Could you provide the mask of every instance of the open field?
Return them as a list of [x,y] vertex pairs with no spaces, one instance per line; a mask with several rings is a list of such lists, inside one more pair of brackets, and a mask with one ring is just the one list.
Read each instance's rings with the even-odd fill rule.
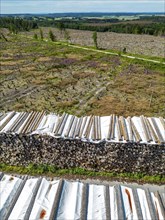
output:
[[[88,114],[109,115],[113,113],[125,116],[131,115],[164,116],[164,78],[163,71],[164,65],[160,64],[153,64],[142,61],[132,60],[118,56],[114,56],[98,53],[94,51],[86,51],[81,49],[69,47],[65,45],[26,38],[23,33],[16,35],[10,35],[7,42],[1,40],[1,63],[0,86],[0,111],[16,110],[17,111],[29,111],[34,110],[39,111],[44,110],[61,113],[65,111],[71,114],[81,115]],[[150,48],[154,53],[147,51],[147,45],[142,53],[157,56],[162,55],[162,46],[163,38],[158,37],[144,36],[132,36],[132,43],[138,37],[141,44],[141,49],[144,44],[140,39],[146,39],[154,44],[153,50],[150,44]],[[87,31],[83,32],[69,30],[72,42],[82,45],[92,45],[92,32]],[[104,34],[105,40],[107,34],[120,37],[120,34],[106,33],[98,33]],[[60,40],[60,33],[55,30],[56,37]],[[34,32],[26,32],[27,36],[33,36]],[[43,29],[46,38],[49,29]],[[120,40],[124,47],[124,41],[125,34]],[[113,40],[106,44],[118,44]],[[154,39],[153,43],[150,38]],[[138,43],[136,48],[139,49]]]
[[[122,51],[125,47],[127,51],[129,53],[135,54],[144,55],[152,57],[164,57],[164,37],[146,35],[124,34],[108,32],[100,33],[99,31],[98,36],[98,45],[99,47],[107,50]],[[68,31],[70,38],[70,42],[74,44],[76,44],[88,46],[93,46],[93,41],[92,36],[93,32],[91,31],[73,30],[69,29]],[[46,38],[50,29],[53,31],[56,36],[58,40],[64,40],[64,34],[59,31],[58,29],[54,28],[42,28]],[[33,36],[34,32],[38,33],[39,35],[39,30],[37,30],[33,32],[26,32],[27,35]]]

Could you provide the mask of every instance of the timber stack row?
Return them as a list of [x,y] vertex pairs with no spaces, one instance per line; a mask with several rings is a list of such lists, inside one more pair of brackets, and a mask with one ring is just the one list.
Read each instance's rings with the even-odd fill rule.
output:
[[97,116],[92,116],[78,117],[65,113],[61,116],[53,113],[47,114],[44,112],[16,112],[12,111],[14,112],[0,113],[0,133],[23,134],[29,135],[36,134],[46,134],[52,136],[56,138],[71,139],[79,139],[83,141],[93,142],[98,143],[103,141],[110,142],[120,142],[124,143],[131,142],[137,143],[160,144],[165,144],[165,120],[161,117],[157,118],[153,117],[146,117],[142,116],[138,117],[129,117],[125,118],[122,116],[117,116],[113,114],[109,116],[105,116],[101,117]]
[[164,119],[162,118],[131,117],[125,118],[121,116],[112,115],[103,117],[95,116],[76,117],[65,113],[61,116],[52,113],[47,115],[45,112],[9,112],[0,114],[0,163],[3,163],[16,166],[27,166],[30,164],[46,164],[54,166],[58,168],[73,168],[78,167],[90,170],[99,171],[117,172],[142,173],[154,175],[165,175],[165,156]]

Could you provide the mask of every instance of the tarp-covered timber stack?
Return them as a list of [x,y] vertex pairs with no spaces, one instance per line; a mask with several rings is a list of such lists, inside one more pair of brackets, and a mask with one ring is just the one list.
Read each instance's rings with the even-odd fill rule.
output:
[[9,112],[0,114],[0,157],[1,163],[6,163],[12,165],[21,165],[25,166],[31,163],[55,165],[59,168],[66,168],[79,167],[99,171],[97,170],[116,172],[140,172],[148,174],[165,174],[165,120],[162,118],[146,117],[142,116],[138,117],[131,117],[125,118],[122,116],[119,117],[115,115],[99,117],[100,116],[92,116],[78,117],[71,115],[65,113],[61,116],[52,113],[47,115],[45,112]]
[[149,187],[137,185],[133,185],[110,183],[105,184],[101,183],[97,184],[89,180],[88,182],[61,180],[63,179],[54,179],[38,178],[27,176],[13,176],[0,173],[0,194],[1,198],[0,207],[0,219],[7,220],[20,219],[39,220],[37,219],[49,220],[59,219],[71,220],[78,219],[119,220],[123,219],[136,220],[161,220],[165,219],[165,193],[162,187],[157,186]]

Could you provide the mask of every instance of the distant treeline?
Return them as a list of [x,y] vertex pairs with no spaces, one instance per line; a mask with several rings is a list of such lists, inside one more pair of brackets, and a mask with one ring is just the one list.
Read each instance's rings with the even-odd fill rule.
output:
[[35,14],[36,13],[28,14],[24,13],[20,14],[1,14],[2,17],[23,17],[30,18],[35,16],[36,17],[40,17],[59,18],[63,18],[67,17],[72,18],[92,18],[112,17],[113,16],[118,17],[123,16],[121,17],[128,16],[137,16],[150,18],[157,17],[163,17],[164,15],[164,13],[162,12],[154,12],[146,13],[148,12],[143,13],[131,12],[126,13],[120,12],[74,12],[68,12],[64,13],[53,13],[41,14],[43,13],[37,14],[39,13]]
[[165,21],[165,16],[147,16],[143,15],[145,16],[140,16],[140,20],[148,21],[159,22],[164,23]]
[[[1,17],[0,20],[0,27],[7,28],[11,31],[11,32],[16,33],[19,31],[29,31],[30,29],[34,29],[39,27],[56,27],[62,30],[63,29],[70,28],[68,29],[86,30],[100,32],[114,32],[118,33],[139,34],[145,34],[159,36],[165,36],[165,17],[161,16],[152,16],[148,17],[146,16],[142,17],[134,23],[130,21],[122,21],[115,18],[107,18],[103,19],[93,18],[80,18],[82,19],[63,18],[59,20],[53,18],[45,17],[37,17],[33,16],[35,17],[30,17],[25,19],[18,17]],[[147,22],[150,21],[152,22]]]
[[148,23],[145,24],[141,23],[137,24],[129,23],[116,23],[116,21],[113,21],[112,24],[108,25],[106,24],[104,27],[103,22],[102,20],[101,24],[102,23],[100,26],[99,23],[95,22],[95,25],[91,25],[91,20],[89,23],[80,21],[71,21],[73,20],[67,21],[61,21],[49,20],[45,19],[43,20],[37,21],[39,26],[52,27],[57,27],[62,26],[65,28],[76,29],[81,30],[85,30],[101,32],[114,32],[119,33],[138,34],[146,34],[160,36],[165,36],[165,24],[161,22],[157,22],[148,24]]
[[32,29],[38,28],[38,25],[36,21],[24,19],[22,18],[6,17],[1,17],[0,20],[0,27],[3,28],[8,28],[12,33],[16,33],[20,31],[30,31],[28,30]]

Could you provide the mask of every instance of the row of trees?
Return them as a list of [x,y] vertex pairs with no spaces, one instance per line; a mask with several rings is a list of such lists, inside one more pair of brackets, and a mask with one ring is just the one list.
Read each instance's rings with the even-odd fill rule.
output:
[[8,28],[10,32],[16,34],[20,31],[29,31],[30,29],[34,29],[38,28],[38,25],[36,21],[24,19],[22,18],[6,17],[1,17],[0,20],[0,28]]
[[107,26],[100,25],[96,25],[80,24],[68,23],[66,23],[64,24],[65,28],[77,29],[82,30],[87,30],[101,32],[114,32],[119,33],[138,34],[144,34],[160,36],[164,36],[165,34],[165,26],[163,23],[147,24],[143,25],[139,24],[115,24]]

